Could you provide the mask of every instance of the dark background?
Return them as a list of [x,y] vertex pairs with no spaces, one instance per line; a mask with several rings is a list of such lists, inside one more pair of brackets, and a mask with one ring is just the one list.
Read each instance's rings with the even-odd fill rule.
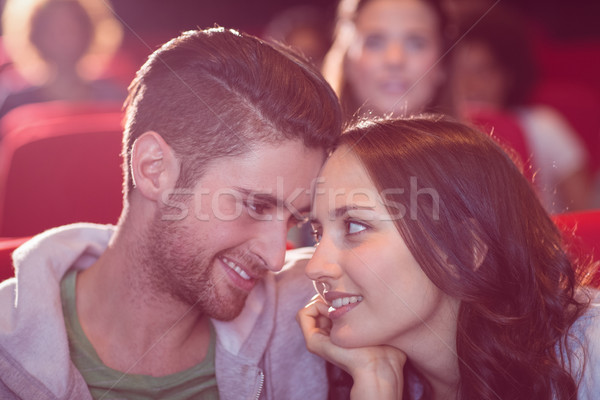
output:
[[[181,31],[197,27],[203,28],[212,26],[216,23],[222,26],[240,29],[252,33],[258,33],[273,16],[288,7],[301,4],[311,4],[321,8],[324,12],[333,17],[337,0],[188,0],[113,0],[113,7],[122,20],[136,33],[167,32],[173,36]],[[600,0],[500,0],[520,8],[529,18],[542,24],[557,38],[568,40],[600,36]]]
[[[308,5],[319,7],[333,26],[338,0],[128,0],[112,0],[114,11],[125,27],[125,41],[123,46],[135,69],[145,61],[146,57],[163,43],[188,29],[212,27],[216,24],[228,28],[233,28],[259,36],[264,33],[264,29],[274,16],[291,6]],[[577,82],[590,87],[600,95],[600,0],[499,0],[510,5],[522,12],[531,25],[535,47],[536,56],[540,69],[540,77]],[[490,0],[453,0],[467,2],[494,1]],[[133,72],[126,77],[125,81],[130,82]],[[512,29],[508,20],[506,29]]]

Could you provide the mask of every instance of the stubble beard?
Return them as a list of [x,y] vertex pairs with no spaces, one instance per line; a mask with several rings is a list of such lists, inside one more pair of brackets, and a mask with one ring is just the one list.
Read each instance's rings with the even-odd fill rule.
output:
[[218,255],[203,247],[202,240],[195,240],[195,237],[186,226],[177,222],[157,220],[153,223],[149,231],[144,252],[147,256],[144,266],[145,273],[149,280],[152,289],[177,301],[197,309],[202,314],[214,319],[228,321],[238,316],[242,312],[248,294],[236,288],[229,283],[225,274],[220,272]]

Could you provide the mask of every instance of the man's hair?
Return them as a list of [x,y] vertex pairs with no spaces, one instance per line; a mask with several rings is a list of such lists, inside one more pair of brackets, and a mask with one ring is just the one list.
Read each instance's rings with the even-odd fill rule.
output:
[[186,32],[165,44],[150,56],[130,86],[123,143],[123,150],[126,196],[134,187],[130,169],[132,145],[142,133],[155,130],[170,145],[181,162],[181,172],[176,186],[188,187],[198,180],[212,160],[224,157],[245,154],[258,144],[265,143],[274,144],[289,140],[300,140],[307,148],[321,149],[325,155],[334,148],[341,131],[341,112],[336,95],[317,70],[290,50],[232,30],[214,28]]

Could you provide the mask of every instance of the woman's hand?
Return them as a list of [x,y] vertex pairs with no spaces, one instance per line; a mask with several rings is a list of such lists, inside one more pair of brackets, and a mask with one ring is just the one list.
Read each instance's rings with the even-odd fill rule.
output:
[[340,367],[352,376],[354,383],[351,392],[351,400],[375,399],[401,399],[403,390],[403,368],[406,361],[406,355],[396,348],[384,345],[360,348],[343,348],[332,343],[329,335],[332,323],[328,316],[328,306],[318,295],[313,298],[311,302],[298,312],[296,318],[301,327],[309,351]]

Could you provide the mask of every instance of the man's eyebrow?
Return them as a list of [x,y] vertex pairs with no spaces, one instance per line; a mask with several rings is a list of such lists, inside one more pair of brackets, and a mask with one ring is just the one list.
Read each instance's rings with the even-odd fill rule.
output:
[[286,207],[293,212],[293,213],[298,219],[303,214],[308,214],[311,209],[311,205],[309,204],[301,208],[296,208],[290,204],[286,203],[283,199],[280,199],[266,192],[262,192],[241,187],[234,187],[234,190],[238,191],[241,194],[246,197],[250,197],[256,200],[273,207],[285,206]]
[[283,200],[279,199],[271,194],[266,192],[262,192],[245,188],[239,187],[234,187],[234,191],[235,190],[246,197],[251,197],[254,199],[272,206],[278,206],[279,204],[283,204]]

